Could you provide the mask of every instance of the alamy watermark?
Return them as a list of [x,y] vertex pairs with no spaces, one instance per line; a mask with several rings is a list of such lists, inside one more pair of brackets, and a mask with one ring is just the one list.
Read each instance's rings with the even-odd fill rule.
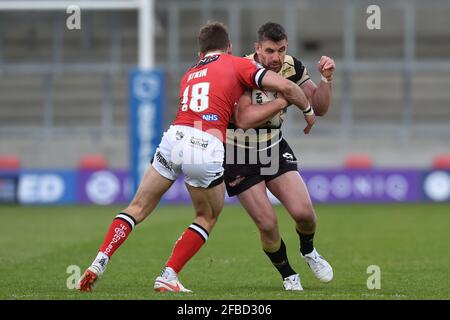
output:
[[368,289],[371,290],[377,289],[377,290],[381,289],[381,270],[379,266],[377,265],[371,265],[367,267],[366,273],[370,275],[367,280],[366,284]]
[[76,289],[77,284],[81,276],[81,268],[77,265],[69,265],[66,270],[66,273],[69,274],[69,275],[66,280],[66,287],[71,290]]
[[67,7],[66,12],[69,15],[66,20],[66,27],[70,30],[80,30],[81,28],[81,8],[77,5],[71,5]]
[[190,130],[185,130],[181,127],[173,128],[173,132],[168,131],[168,135],[175,135],[169,139],[173,144],[170,150],[166,150],[168,146],[161,146],[162,149],[156,152],[154,160],[170,170],[175,166],[184,165],[196,165],[200,167],[205,167],[212,163],[215,164],[218,160],[217,156],[212,156],[211,153],[219,152],[219,150],[213,152],[212,148],[217,148],[217,139],[224,143],[224,150],[225,156],[222,160],[224,164],[251,165],[259,164],[260,168],[260,175],[272,175],[278,172],[281,160],[291,163],[296,163],[295,156],[287,150],[280,151],[281,133],[279,129],[227,129],[225,138],[220,130],[214,129],[202,130],[202,121],[194,121],[195,134]]
[[366,25],[369,30],[377,30],[381,29],[381,10],[379,6],[377,5],[371,5],[367,7],[366,12],[368,14],[370,14],[366,21]]

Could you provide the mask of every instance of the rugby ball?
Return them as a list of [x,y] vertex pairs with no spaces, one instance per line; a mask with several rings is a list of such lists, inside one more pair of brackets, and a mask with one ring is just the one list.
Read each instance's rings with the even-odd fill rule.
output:
[[[277,98],[277,93],[272,91],[265,91],[254,89],[252,92],[252,104],[259,105],[272,101]],[[280,128],[284,120],[284,115],[286,111],[286,107],[268,121],[261,127],[276,128]]]

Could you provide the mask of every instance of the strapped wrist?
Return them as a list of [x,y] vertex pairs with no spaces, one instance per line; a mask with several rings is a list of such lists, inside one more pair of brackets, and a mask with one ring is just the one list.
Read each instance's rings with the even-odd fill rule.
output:
[[333,78],[332,74],[329,78],[323,77],[325,76],[321,75],[321,81],[327,83],[331,83],[333,79]]
[[314,115],[314,111],[311,105],[308,105],[307,109],[303,110],[303,114],[306,116]]

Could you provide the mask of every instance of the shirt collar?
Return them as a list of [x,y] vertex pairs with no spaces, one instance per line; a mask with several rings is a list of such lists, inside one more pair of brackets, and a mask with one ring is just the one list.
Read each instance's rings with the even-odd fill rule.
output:
[[223,52],[217,52],[219,51],[215,52],[211,52],[205,55],[204,57],[208,57],[209,56],[223,54]]

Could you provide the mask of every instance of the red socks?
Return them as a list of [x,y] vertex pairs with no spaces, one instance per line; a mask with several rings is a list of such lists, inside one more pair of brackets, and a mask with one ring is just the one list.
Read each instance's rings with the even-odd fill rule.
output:
[[121,213],[115,217],[110,226],[106,236],[102,245],[100,248],[100,251],[107,255],[110,258],[113,254],[120,246],[126,239],[131,232],[134,227],[136,223],[135,219],[129,215],[125,213]]
[[[197,252],[201,248],[208,238],[209,234],[203,227],[198,224],[194,223],[188,227],[176,242],[172,252],[172,254],[166,264],[166,267],[170,267],[178,274],[184,266]],[[127,238],[136,224],[136,222],[133,217],[125,213],[121,213],[115,217],[110,226],[100,250],[102,252],[110,258],[114,253]]]
[[194,223],[188,227],[177,241],[173,249],[172,254],[168,261],[167,260],[166,266],[171,268],[177,273],[179,273],[187,262],[191,259],[202,246],[208,238],[208,233],[201,225]]

